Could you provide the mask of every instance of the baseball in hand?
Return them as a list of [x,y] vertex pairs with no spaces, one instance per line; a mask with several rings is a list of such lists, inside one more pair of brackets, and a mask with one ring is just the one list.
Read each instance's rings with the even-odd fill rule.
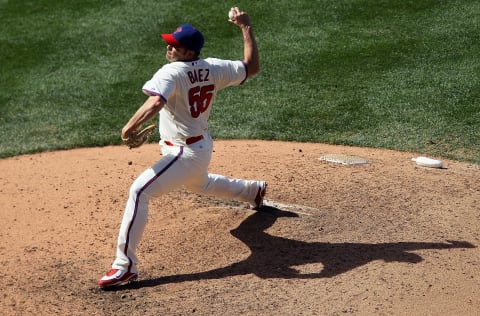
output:
[[229,19],[232,20],[234,18],[234,14],[232,10],[233,9],[231,9],[228,14]]

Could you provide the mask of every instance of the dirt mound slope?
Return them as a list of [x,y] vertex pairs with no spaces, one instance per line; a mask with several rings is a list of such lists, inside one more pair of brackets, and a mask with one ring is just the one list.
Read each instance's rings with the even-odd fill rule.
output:
[[[410,159],[418,154],[381,150],[305,143],[236,140],[216,142],[211,171],[232,177],[268,180],[267,206],[263,212],[250,211],[247,204],[197,195],[180,189],[151,202],[148,225],[139,248],[140,274],[138,281],[113,291],[98,290],[95,283],[108,269],[113,259],[117,233],[130,184],[138,174],[160,157],[158,145],[151,143],[133,151],[121,146],[53,152],[0,159],[1,237],[0,308],[6,315],[51,314],[87,315],[469,315],[476,315],[480,309],[480,236],[480,168],[476,165],[446,160],[443,170],[417,166]],[[346,154],[368,159],[368,164],[346,165],[318,160],[326,154]]]

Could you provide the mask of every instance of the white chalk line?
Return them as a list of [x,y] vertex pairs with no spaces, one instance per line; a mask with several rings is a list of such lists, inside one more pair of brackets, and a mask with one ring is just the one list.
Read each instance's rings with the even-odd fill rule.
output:
[[[314,216],[314,214],[319,212],[319,209],[302,205],[294,204],[289,204],[276,201],[272,200],[264,199],[263,204],[268,207],[273,207],[284,211],[288,211],[300,215]],[[220,205],[207,207],[210,209],[223,209],[227,206],[232,207],[244,208],[244,205],[242,203],[224,204]]]
[[288,204],[266,199],[264,201],[264,205],[281,209],[287,211],[288,211],[301,215],[306,215],[310,216],[314,215],[312,213],[304,212],[305,211],[309,211],[314,212],[319,210],[316,208],[301,205],[293,204]]

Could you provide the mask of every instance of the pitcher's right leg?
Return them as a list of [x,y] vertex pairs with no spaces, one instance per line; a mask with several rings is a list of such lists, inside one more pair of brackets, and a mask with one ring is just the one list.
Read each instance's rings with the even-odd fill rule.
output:
[[206,174],[200,183],[191,183],[187,185],[187,188],[192,191],[203,194],[212,195],[223,199],[236,200],[250,203],[253,209],[259,209],[263,203],[263,197],[265,196],[267,183],[264,181],[249,180],[230,178],[217,174]]

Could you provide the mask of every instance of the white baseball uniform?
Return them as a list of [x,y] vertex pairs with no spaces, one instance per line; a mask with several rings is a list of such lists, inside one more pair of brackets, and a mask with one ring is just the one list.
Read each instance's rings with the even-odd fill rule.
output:
[[163,157],[138,177],[132,185],[119,232],[116,255],[112,268],[127,270],[137,274],[137,263],[136,250],[147,222],[148,212],[148,204],[150,197],[157,197],[183,185],[190,191],[253,203],[261,184],[253,180],[231,179],[221,175],[207,173],[213,149],[213,142],[208,130],[208,121],[212,104],[218,91],[226,87],[241,84],[247,77],[247,70],[244,62],[223,60],[214,58],[208,58],[189,61],[176,61],[165,65],[154,74],[153,78],[144,84],[143,91],[148,95],[159,95],[166,103],[159,114],[160,143]]

